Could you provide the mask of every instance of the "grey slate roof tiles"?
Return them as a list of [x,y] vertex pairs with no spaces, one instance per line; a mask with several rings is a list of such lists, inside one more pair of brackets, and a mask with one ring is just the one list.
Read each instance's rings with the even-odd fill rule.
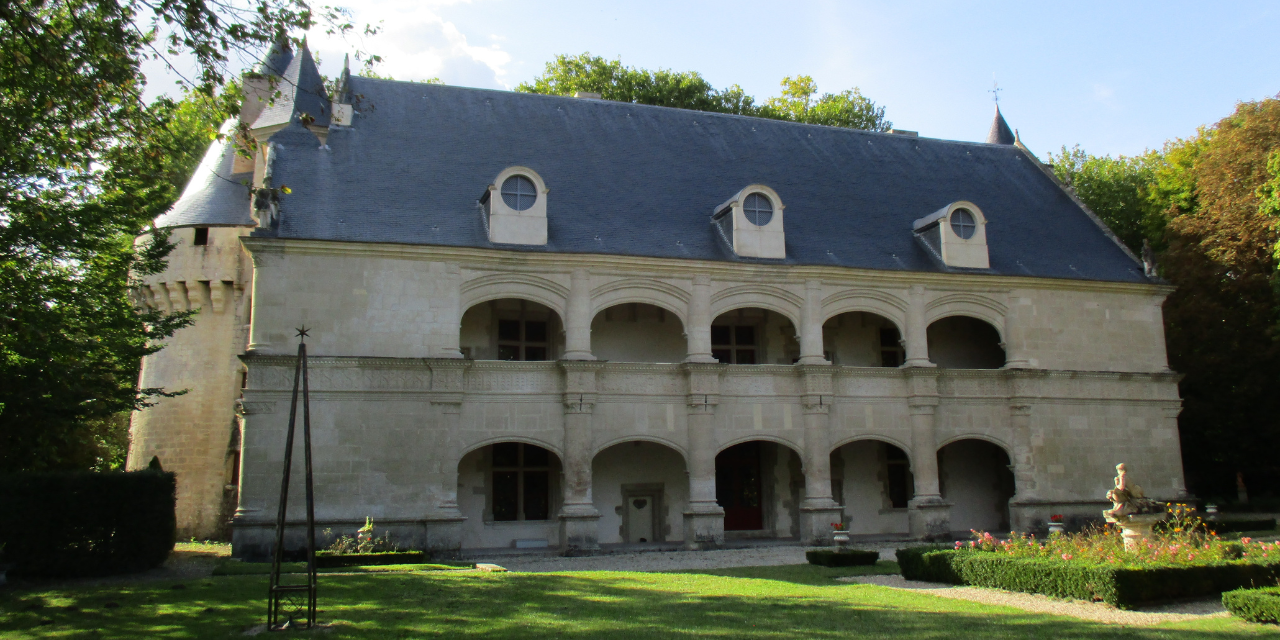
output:
[[331,106],[323,82],[309,50],[304,46],[300,54],[293,57],[276,85],[276,89],[279,93],[271,103],[266,106],[252,125],[253,129],[286,124],[295,120],[295,116],[305,114],[313,118],[311,125],[329,127]]
[[[235,149],[228,136],[225,141],[214,141],[178,200],[170,210],[155,220],[156,227],[209,226],[251,226],[256,224],[250,214],[250,198],[249,185],[252,180],[252,172],[232,174]],[[227,121],[220,129],[224,135],[234,132],[234,121]]]
[[[291,188],[280,200],[280,221],[274,229],[256,229],[254,235],[288,238],[490,248],[520,252],[608,254],[769,264],[828,265],[893,271],[950,272],[915,239],[911,222],[956,200],[974,201],[986,215],[991,268],[977,273],[1145,283],[1141,266],[1114,242],[1032,159],[1015,146],[946,141],[633,104],[350,77],[350,94],[361,96],[352,126],[331,128],[325,148],[298,122],[274,134],[273,185]],[[476,201],[501,170],[517,164],[536,170],[548,186],[548,242],[544,247],[490,244]],[[786,259],[764,260],[738,257],[711,225],[712,208],[754,182],[777,190],[785,205]]]

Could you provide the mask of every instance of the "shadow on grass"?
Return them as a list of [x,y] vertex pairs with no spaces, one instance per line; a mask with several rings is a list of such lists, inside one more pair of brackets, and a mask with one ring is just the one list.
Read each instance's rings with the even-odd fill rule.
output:
[[[762,580],[700,574],[593,573],[545,574],[439,572],[435,574],[377,574],[321,576],[320,621],[336,623],[326,638],[461,637],[524,638],[760,638],[846,638],[853,636],[920,638],[980,637],[985,638],[1224,638],[1248,636],[1259,629],[1226,619],[1189,628],[1124,628],[853,584],[837,589],[782,580]],[[264,622],[266,582],[261,576],[234,576],[181,585],[161,584],[34,593],[0,592],[0,637],[189,638],[224,638]]]
[[901,572],[896,562],[888,561],[879,561],[875,565],[846,567],[826,567],[808,564],[766,566],[760,567],[744,567],[698,570],[676,570],[668,573],[674,573],[783,581],[801,585],[818,586],[832,586],[843,585],[848,583],[836,582],[836,578],[855,576],[876,575],[896,575]]

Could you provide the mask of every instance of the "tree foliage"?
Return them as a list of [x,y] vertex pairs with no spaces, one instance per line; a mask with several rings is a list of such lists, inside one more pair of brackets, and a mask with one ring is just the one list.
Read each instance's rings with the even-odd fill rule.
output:
[[[135,245],[134,238],[172,203],[210,138],[211,129],[235,101],[214,98],[237,51],[258,49],[291,29],[311,26],[312,11],[302,0],[258,0],[242,5],[196,2],[147,4],[133,0],[26,0],[0,4],[0,471],[94,467],[119,452],[120,415],[166,394],[162,389],[136,389],[138,361],[189,320],[184,314],[165,315],[136,308],[127,297],[132,279],[161,271],[170,246],[164,233],[150,234],[151,240]],[[188,100],[145,103],[140,65],[144,57],[186,54],[195,58],[199,72]]]
[[1277,189],[1280,177],[1280,99],[1241,103],[1233,114],[1187,138],[1171,140],[1161,151],[1134,158],[1098,158],[1073,148],[1052,159],[1055,171],[1134,250],[1146,239],[1157,249],[1161,275],[1177,287],[1163,305],[1170,366],[1185,375],[1180,385],[1184,408],[1179,420],[1186,473],[1192,490],[1206,497],[1235,497],[1236,474],[1241,472],[1255,495],[1280,490],[1280,464],[1273,453],[1280,448],[1280,396],[1274,389],[1280,374],[1280,290],[1277,286]]
[[620,60],[610,60],[584,53],[576,56],[558,55],[555,60],[547,63],[544,74],[517,87],[517,91],[553,95],[572,95],[576,92],[598,93],[606,100],[751,116],[885,132],[893,125],[885,118],[885,109],[877,106],[855,88],[836,94],[818,94],[817,85],[810,76],[787,77],[782,82],[782,94],[760,105],[738,85],[718,90],[696,71],[678,72],[664,69],[652,70],[624,66]]

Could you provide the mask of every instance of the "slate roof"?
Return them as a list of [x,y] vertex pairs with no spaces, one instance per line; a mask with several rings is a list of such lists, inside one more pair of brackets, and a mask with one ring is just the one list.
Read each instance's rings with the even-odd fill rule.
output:
[[[271,103],[266,106],[252,125],[253,129],[286,124],[296,119],[299,114],[306,114],[312,118],[314,126],[329,127],[331,106],[321,77],[310,52],[304,43],[301,53],[292,57],[275,87],[279,94]],[[270,54],[259,67],[271,65],[273,58]]]
[[[275,228],[254,230],[254,236],[488,248],[516,252],[609,254],[769,264],[828,265],[893,271],[952,272],[915,238],[911,222],[959,199],[975,202],[986,215],[991,268],[976,273],[1146,283],[1141,266],[1032,159],[1016,146],[947,141],[642,105],[351,77],[348,92],[358,97],[353,126],[331,128],[326,147],[297,122],[274,135],[273,185],[290,187],[291,194],[280,196],[280,221]],[[500,171],[518,164],[537,170],[548,186],[548,242],[544,247],[490,244],[477,200]],[[784,201],[787,259],[740,259],[711,226],[712,209],[753,182],[772,186]]]
[[[156,227],[211,226],[252,226],[256,224],[250,214],[250,194],[248,185],[252,182],[252,172],[232,174],[235,150],[228,136],[224,141],[215,140],[212,144],[188,183],[179,199],[170,210],[155,220]],[[228,120],[219,130],[225,135],[234,132],[235,120]]]

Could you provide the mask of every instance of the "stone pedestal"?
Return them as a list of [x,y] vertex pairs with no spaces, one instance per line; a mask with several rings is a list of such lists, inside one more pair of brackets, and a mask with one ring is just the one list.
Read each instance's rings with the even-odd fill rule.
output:
[[833,530],[832,523],[841,523],[843,511],[840,505],[830,500],[825,500],[816,504],[801,506],[800,510],[801,540],[802,544],[816,546],[829,546],[833,544]]
[[710,506],[684,512],[683,528],[684,540],[684,547],[689,550],[708,550],[722,547],[724,543],[724,511],[717,505],[712,502]]
[[1150,537],[1153,526],[1166,518],[1167,513],[1138,514],[1123,516],[1109,516],[1104,510],[1104,516],[1108,522],[1116,524],[1121,528],[1125,549],[1131,551],[1137,549],[1143,539]]
[[559,516],[560,522],[560,551],[563,556],[574,556],[591,555],[599,551],[598,536],[598,522],[600,518],[600,514],[591,504],[567,505],[563,507]]
[[913,538],[927,541],[946,540],[951,537],[950,518],[951,503],[943,501],[937,498],[915,498],[908,503],[909,531]]

